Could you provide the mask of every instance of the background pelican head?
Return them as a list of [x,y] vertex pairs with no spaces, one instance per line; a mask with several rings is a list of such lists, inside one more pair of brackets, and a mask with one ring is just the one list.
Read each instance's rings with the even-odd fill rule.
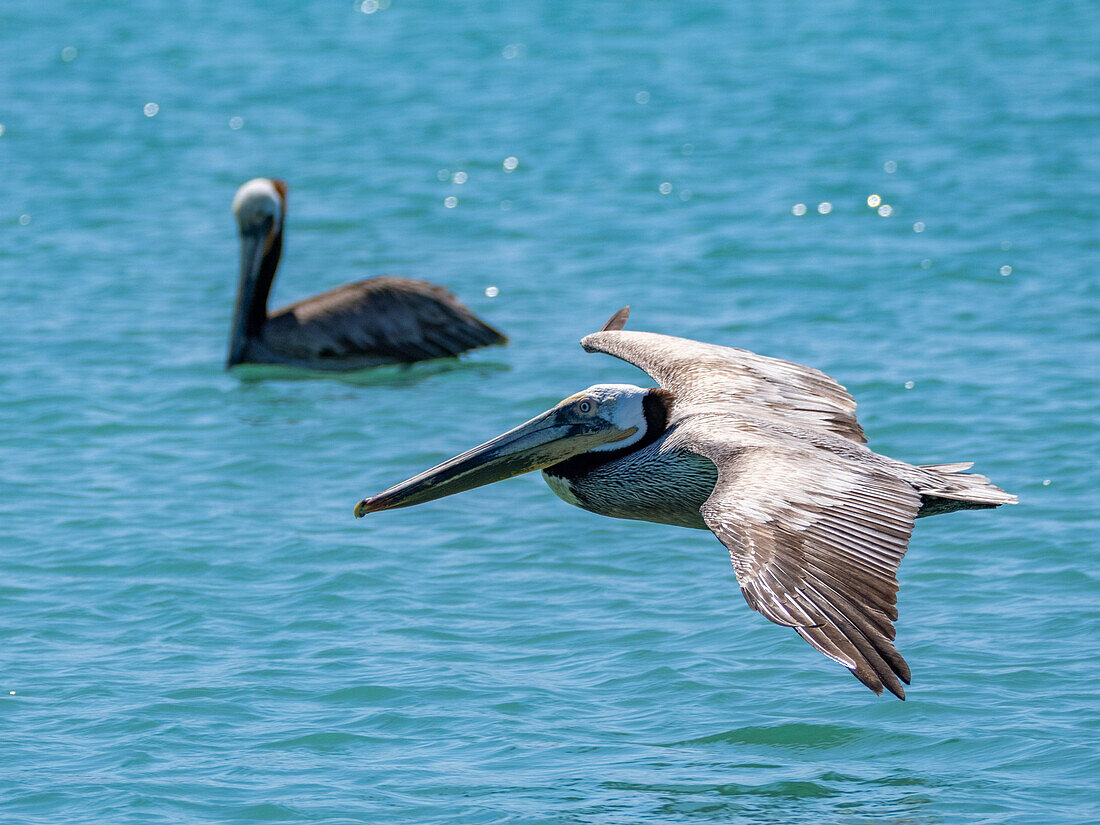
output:
[[240,273],[227,362],[229,366],[242,362],[248,337],[258,335],[267,315],[267,301],[281,254],[287,188],[284,181],[266,178],[256,178],[242,185],[235,195],[232,207],[238,226],[241,244]]
[[377,511],[415,505],[560,463],[583,453],[609,451],[628,448],[642,439],[653,424],[645,399],[665,391],[620,384],[599,384],[566,398],[549,410],[510,431],[372,497],[360,501],[355,508],[356,518]]

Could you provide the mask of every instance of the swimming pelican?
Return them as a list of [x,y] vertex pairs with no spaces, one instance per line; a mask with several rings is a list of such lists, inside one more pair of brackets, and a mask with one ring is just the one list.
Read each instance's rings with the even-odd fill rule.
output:
[[279,364],[321,370],[356,370],[381,365],[455,356],[469,349],[507,342],[503,335],[477,318],[444,288],[423,281],[383,276],[345,285],[285,307],[269,315],[266,305],[282,252],[287,187],[283,181],[258,177],[241,186],[232,202],[241,240],[240,275],[226,367],[244,363]]
[[629,308],[622,309],[599,331],[580,341],[585,350],[613,355],[643,369],[660,388],[602,384],[581,391],[517,428],[357,504],[355,515],[414,505],[538,469],[554,492],[567,502],[599,514],[711,530],[729,551],[737,579],[747,603],[774,623],[791,627],[821,653],[846,667],[876,694],[886,688],[903,700],[911,670],[895,648],[897,572],[916,518],[958,510],[990,508],[1017,501],[981,475],[967,473],[970,463],[915,466],[872,452],[856,419],[854,400],[840,384],[818,370],[740,350],[651,333],[623,331]]

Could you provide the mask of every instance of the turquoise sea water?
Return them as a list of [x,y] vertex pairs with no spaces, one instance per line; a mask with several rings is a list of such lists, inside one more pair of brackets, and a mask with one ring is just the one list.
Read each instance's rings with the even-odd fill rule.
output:
[[[1096,3],[369,2],[5,2],[0,9],[0,651],[0,820],[6,823],[1056,823],[1100,822],[1100,594],[1097,558],[1100,419],[1100,70]],[[823,368],[853,391],[873,448],[916,463],[968,460],[1022,500],[1020,506],[921,520],[902,568],[898,646],[914,670],[907,702],[873,696],[842,669],[744,605],[724,548],[709,533],[599,518],[560,503],[535,475],[355,522],[355,501],[511,427],[592,382],[646,380],[629,366],[581,351],[576,341],[628,302],[634,327],[747,348]],[[238,258],[230,201],[238,184],[255,175],[283,176],[290,185],[287,246],[276,305],[373,273],[423,276],[448,286],[513,342],[445,364],[340,378],[222,370]]]

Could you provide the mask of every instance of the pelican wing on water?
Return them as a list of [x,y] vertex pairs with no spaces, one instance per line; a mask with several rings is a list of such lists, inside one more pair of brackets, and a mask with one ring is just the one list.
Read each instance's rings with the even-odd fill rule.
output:
[[291,359],[319,363],[329,360],[364,358],[387,358],[397,362],[456,356],[470,349],[500,343],[502,336],[475,316],[445,288],[425,281],[383,276],[341,286],[325,293],[294,303],[271,315],[266,333],[280,338],[282,351]]
[[595,385],[503,435],[357,504],[356,515],[418,504],[540,468],[554,492],[569,503],[600,514],[711,530],[729,551],[741,590],[750,606],[775,623],[792,627],[817,650],[844,666],[877,694],[887,689],[902,699],[910,668],[894,647],[898,569],[917,518],[962,509],[986,509],[1017,500],[962,463],[916,466],[870,451],[854,414],[855,402],[839,383],[817,370],[735,349],[656,334],[622,331],[628,312],[624,309],[581,343],[587,351],[613,354],[643,369],[661,385],[656,390],[624,385]]

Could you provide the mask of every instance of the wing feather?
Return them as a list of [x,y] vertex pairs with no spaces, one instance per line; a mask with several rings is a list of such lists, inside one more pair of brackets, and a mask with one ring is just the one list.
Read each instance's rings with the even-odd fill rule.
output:
[[602,352],[622,359],[645,371],[662,387],[689,400],[695,409],[714,404],[728,408],[731,402],[752,408],[753,414],[777,417],[801,425],[824,429],[855,442],[864,443],[866,439],[855,415],[856,403],[843,386],[821,371],[778,359],[763,356],[741,349],[713,345],[665,335],[614,329],[618,314],[608,322],[611,327],[586,336],[580,343],[589,352]]
[[376,356],[397,362],[454,356],[470,349],[507,342],[503,335],[477,318],[445,288],[427,282],[391,277],[378,277],[346,285],[290,305],[274,313],[269,321],[272,334],[278,336],[281,348],[302,359],[346,358],[358,356]]
[[790,626],[819,651],[850,669],[860,681],[879,694],[884,687],[902,699],[911,672],[894,646],[898,566],[905,552],[921,498],[912,486],[882,470],[807,447],[742,445],[714,428],[692,430],[691,420],[681,423],[676,442],[713,460],[719,469],[719,481],[701,510],[704,520],[729,551],[741,589],[749,605],[775,623]]

